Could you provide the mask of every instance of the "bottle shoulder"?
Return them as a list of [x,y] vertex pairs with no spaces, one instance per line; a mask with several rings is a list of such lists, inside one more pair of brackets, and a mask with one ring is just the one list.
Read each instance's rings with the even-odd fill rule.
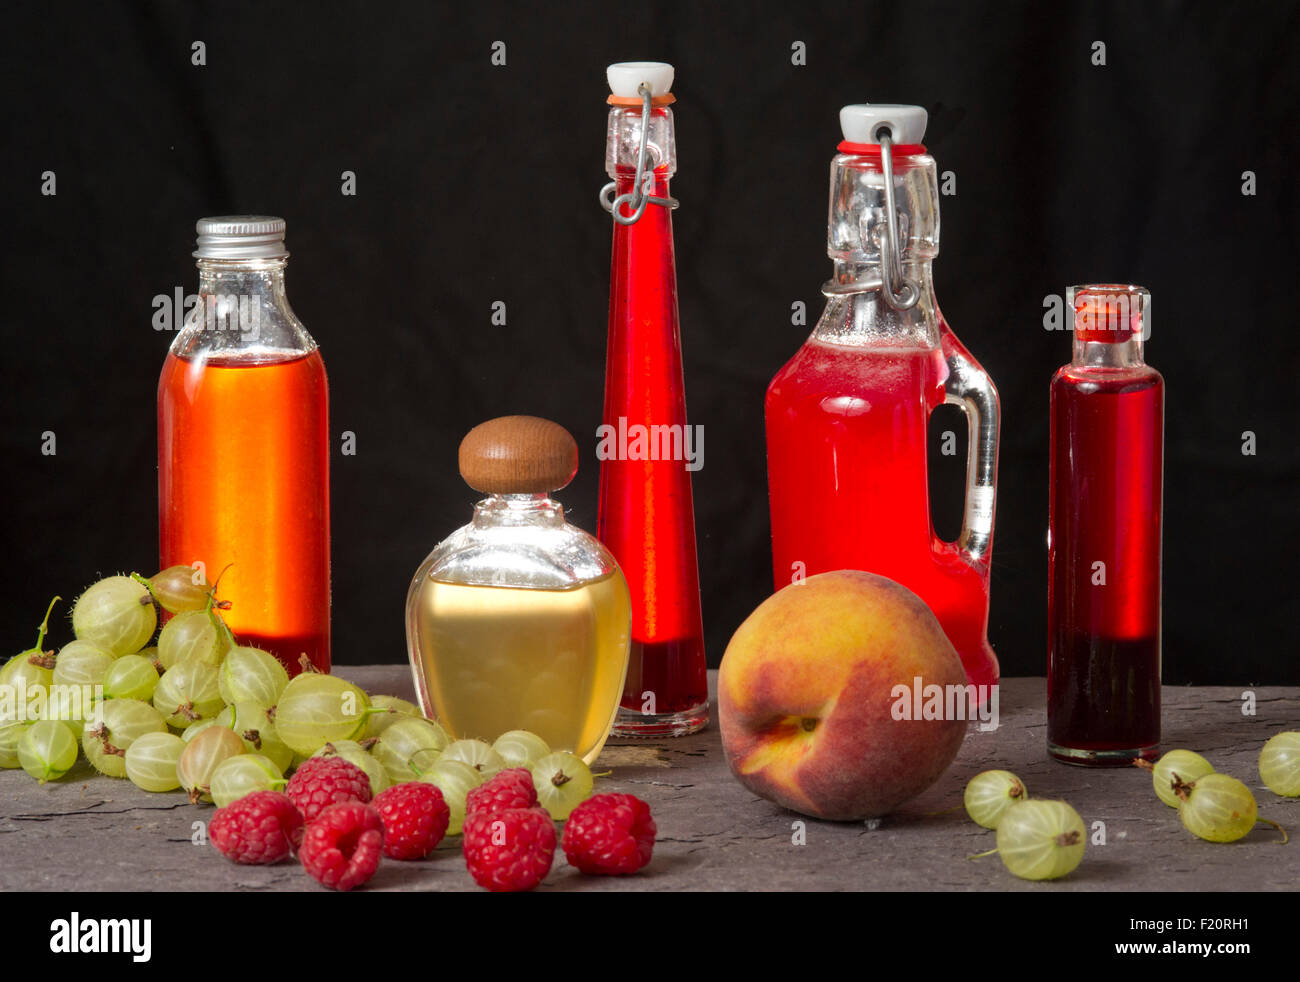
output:
[[284,291],[282,281],[269,280],[262,274],[251,272],[245,274],[229,274],[216,281],[201,281],[199,292],[187,299],[183,323],[168,351],[179,357],[191,357],[201,353],[227,355],[231,360],[276,361],[312,353],[318,349],[317,343],[293,310]]
[[1119,368],[1070,364],[1061,366],[1052,378],[1051,386],[1053,390],[1066,388],[1077,389],[1085,393],[1093,392],[1120,393],[1164,387],[1164,378],[1158,370],[1144,363]]
[[439,582],[552,590],[578,587],[605,577],[619,569],[612,555],[593,535],[563,521],[547,524],[485,524],[475,521],[458,529],[436,546],[417,570],[415,580],[433,579]]

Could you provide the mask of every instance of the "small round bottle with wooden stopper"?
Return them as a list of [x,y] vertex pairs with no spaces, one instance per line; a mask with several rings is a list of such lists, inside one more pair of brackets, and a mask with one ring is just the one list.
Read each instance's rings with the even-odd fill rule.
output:
[[441,542],[417,569],[407,599],[407,637],[414,681],[421,707],[459,739],[479,739],[491,743],[504,732],[523,728],[542,737],[552,749],[569,751],[592,763],[607,739],[617,712],[628,664],[631,613],[628,585],[612,554],[591,535],[565,522],[562,507],[548,495],[570,483],[578,468],[578,451],[573,437],[559,424],[531,416],[506,416],[484,422],[467,433],[459,448],[460,474],[470,487],[488,496],[476,504],[472,521]]

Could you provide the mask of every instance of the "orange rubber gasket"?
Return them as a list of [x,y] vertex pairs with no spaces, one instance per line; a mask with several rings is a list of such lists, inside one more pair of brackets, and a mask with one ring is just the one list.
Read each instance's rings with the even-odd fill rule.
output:
[[[611,105],[631,107],[640,107],[644,104],[642,97],[622,97],[611,94],[607,98],[607,103]],[[652,97],[651,103],[652,107],[666,106],[675,102],[675,97],[671,92],[665,95]]]

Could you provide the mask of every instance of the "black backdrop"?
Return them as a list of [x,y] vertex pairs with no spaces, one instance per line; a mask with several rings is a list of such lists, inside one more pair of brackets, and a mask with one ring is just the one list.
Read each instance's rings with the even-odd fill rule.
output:
[[[3,643],[24,648],[50,594],[71,595],[102,573],[156,566],[154,387],[170,336],[152,330],[152,297],[194,287],[193,220],[206,214],[281,214],[288,222],[290,300],[324,351],[332,392],[335,661],[346,663],[404,660],[402,606],[410,574],[437,540],[467,519],[472,496],[455,471],[457,441],[474,422],[510,411],[552,416],[581,437],[583,470],[561,497],[576,524],[595,526],[595,429],[601,413],[610,223],[595,201],[603,176],[606,62],[653,58],[677,65],[679,175],[674,183],[682,329],[691,420],[707,428],[706,464],[694,483],[709,661],[770,588],[762,419],[763,388],[808,332],[790,322],[794,301],[820,312],[828,163],[838,140],[837,107],[859,101],[922,103],[932,112],[926,143],[958,188],[943,200],[943,251],[936,263],[937,292],[950,323],[993,376],[1002,394],[1003,425],[990,635],[1007,675],[1044,672],[1048,379],[1069,354],[1069,336],[1043,330],[1043,299],[1074,282],[1122,280],[1145,284],[1155,297],[1148,357],[1168,382],[1165,544],[1166,682],[1300,682],[1293,630],[1298,461],[1294,383],[1300,368],[1295,332],[1298,7],[1293,3],[934,4],[930,3],[500,5],[483,1],[452,5],[200,3],[9,4],[3,37],[5,97],[3,317]],[[941,532],[956,528],[963,464],[935,457],[934,508]],[[507,303],[507,327],[489,325],[495,300]],[[343,430],[356,433],[356,456],[338,453]],[[356,196],[340,194],[342,171],[356,173]],[[57,195],[41,195],[42,172],[55,171]],[[44,432],[56,433],[57,454],[40,453]],[[206,65],[191,64],[193,41],[205,43]],[[491,64],[493,42],[505,42],[506,65]],[[1256,195],[1241,194],[1245,170],[1256,174]],[[1245,430],[1256,434],[1257,454],[1242,455]],[[806,65],[791,64],[794,42],[806,44]]]

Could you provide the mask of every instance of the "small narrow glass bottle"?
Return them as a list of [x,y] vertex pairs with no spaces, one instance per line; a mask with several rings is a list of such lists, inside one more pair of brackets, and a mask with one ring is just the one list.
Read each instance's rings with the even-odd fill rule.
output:
[[1143,343],[1150,331],[1150,294],[1139,286],[1103,284],[1070,288],[1067,301],[1074,319],[1073,361],[1056,372],[1051,384],[1051,452],[1049,542],[1048,752],[1058,760],[1085,765],[1119,765],[1156,756],[1160,738],[1161,606],[1161,534],[1164,384],[1160,373],[1143,362]]
[[690,472],[701,464],[702,440],[687,422],[678,310],[669,182],[676,170],[671,64],[648,62],[612,64],[606,72],[610,87],[605,166],[612,180],[604,190],[614,220],[604,413],[599,451],[601,462],[597,535],[618,560],[627,576],[632,598],[632,647],[626,686],[615,730],[619,736],[676,736],[698,731],[708,720],[708,696]]
[[231,604],[223,616],[241,643],[271,651],[296,675],[304,654],[320,672],[330,669],[330,533],[328,383],[318,346],[291,309],[285,293],[285,222],[275,217],[235,216],[201,219],[197,224],[198,301],[171,346],[158,385],[160,568],[201,563],[210,582],[220,577],[219,596]]
[[547,495],[569,484],[578,468],[577,446],[570,434],[556,423],[530,416],[508,416],[487,421],[470,431],[459,446],[460,474],[471,488],[489,495],[475,506],[473,520],[440,543],[417,569],[408,592],[406,630],[415,688],[424,714],[437,718],[455,737],[492,741],[507,731],[524,728],[543,738],[553,750],[569,751],[592,763],[608,737],[616,714],[628,664],[630,605],[627,583],[613,556],[591,535],[565,522],[562,507]]

